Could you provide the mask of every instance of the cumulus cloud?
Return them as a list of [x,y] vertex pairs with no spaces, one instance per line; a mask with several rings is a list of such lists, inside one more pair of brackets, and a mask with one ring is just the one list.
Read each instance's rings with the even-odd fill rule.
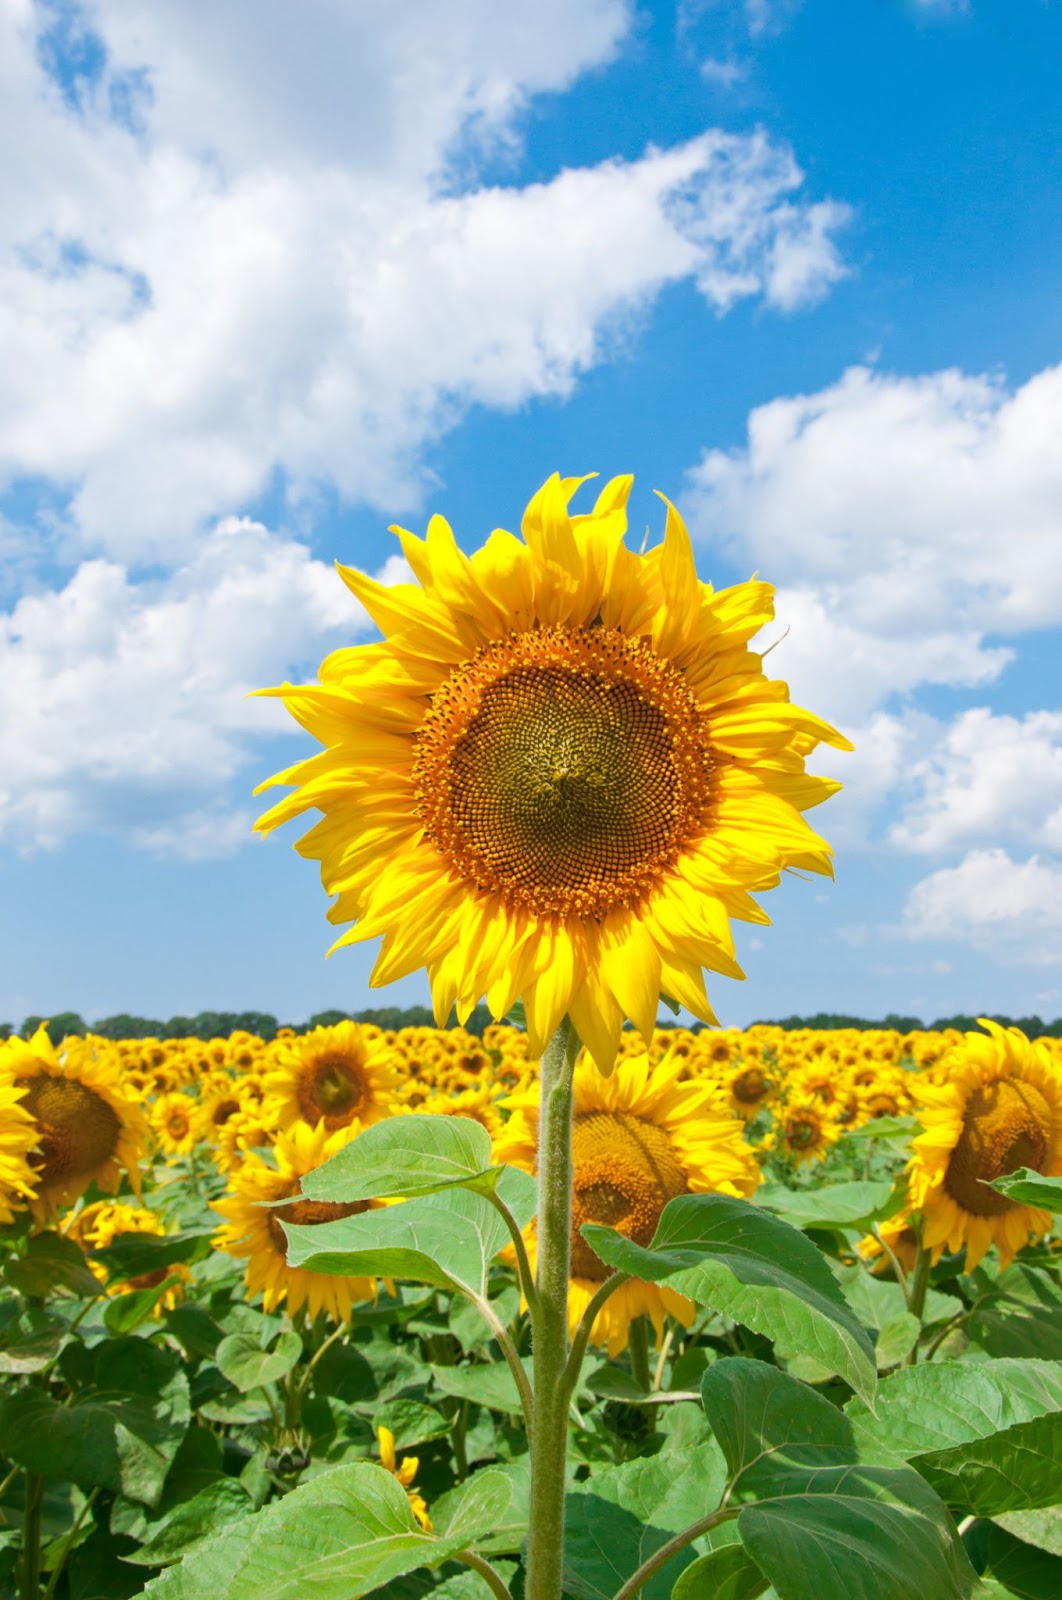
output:
[[970,851],[958,865],[941,869],[920,881],[910,892],[904,910],[902,929],[912,939],[953,940],[998,953],[1002,958],[1049,965],[1062,960],[1062,867],[1033,855],[1024,860],[1013,859],[1003,848]]
[[1048,368],[1013,391],[997,380],[950,370],[914,377],[880,374],[860,366],[818,393],[777,398],[751,412],[744,449],[706,452],[691,474],[691,511],[698,530],[780,582],[779,615],[795,626],[784,657],[799,660],[793,679],[822,691],[833,714],[856,721],[922,684],[977,685],[990,682],[1012,656],[1009,648],[985,640],[1062,622],[1062,564],[1057,561],[1058,530],[1062,523],[1062,367]]
[[[247,761],[250,740],[290,726],[275,702],[245,699],[250,689],[283,679],[292,663],[316,663],[322,647],[334,647],[368,628],[367,616],[328,566],[312,558],[306,548],[247,519],[228,518],[212,530],[189,561],[161,580],[138,582],[116,562],[100,559],[84,562],[63,589],[24,596],[0,622],[0,740],[5,756],[0,786],[0,837],[22,849],[54,848],[75,832],[106,828],[136,845],[196,859],[226,853],[238,843],[246,816],[221,803],[234,775]],[[380,575],[385,582],[408,576],[401,558],[392,558]]]
[[242,507],[279,471],[295,495],[325,481],[350,500],[408,509],[424,488],[423,450],[476,404],[512,408],[538,396],[564,396],[668,283],[692,279],[716,313],[753,294],[784,312],[820,297],[843,271],[835,240],[845,208],[799,197],[803,177],[791,152],[764,135],[709,132],[674,148],[561,173],[541,184],[476,186],[474,149],[513,136],[531,95],[564,89],[582,69],[611,59],[630,20],[621,0],[493,6],[482,0],[370,9],[321,0],[308,9],[279,8],[266,28],[249,2],[220,8],[101,0],[83,13],[96,38],[98,67],[58,87],[42,67],[42,29],[51,12],[22,0],[2,0],[0,17],[0,124],[25,157],[0,178],[0,482],[31,474],[60,482],[69,494],[69,550],[167,562],[213,519]]

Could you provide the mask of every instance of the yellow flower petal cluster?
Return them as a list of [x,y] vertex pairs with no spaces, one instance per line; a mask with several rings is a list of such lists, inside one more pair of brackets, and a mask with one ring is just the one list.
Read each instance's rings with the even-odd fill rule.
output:
[[406,1456],[399,1467],[396,1463],[396,1452],[393,1432],[382,1424],[376,1429],[381,1464],[385,1470],[395,1477],[400,1485],[405,1488],[411,1509],[421,1527],[428,1533],[433,1529],[424,1498],[413,1485],[419,1465],[419,1458],[415,1456]]
[[941,1061],[940,1082],[917,1079],[913,1090],[923,1131],[912,1142],[908,1197],[911,1210],[922,1214],[922,1239],[936,1261],[944,1250],[966,1249],[966,1270],[972,1270],[995,1243],[1004,1267],[1029,1240],[1046,1234],[1053,1220],[1048,1212],[1014,1202],[986,1185],[1023,1166],[1049,1176],[1062,1175],[1062,1071],[1044,1047],[1031,1043],[1021,1031],[979,1019],[985,1034],[971,1033]]
[[498,1019],[522,996],[536,1058],[566,1013],[602,1071],[613,1069],[624,1019],[631,1019],[648,1047],[662,993],[712,1022],[702,968],[740,978],[728,919],[768,921],[752,894],[775,886],[787,866],[830,874],[830,850],[801,815],[839,787],[805,773],[805,759],[820,742],[851,748],[835,729],[790,703],[785,685],[768,679],[749,641],[772,616],[772,590],[756,580],[717,593],[697,578],[688,534],[670,505],[662,544],[642,555],[624,545],[629,476],[608,482],[589,513],[572,515],[568,506],[582,480],[553,477],[534,496],[522,522],[523,539],[499,529],[471,557],[462,553],[444,519],[432,517],[425,540],[396,529],[417,583],[389,587],[342,567],[340,573],[384,635],[382,642],[339,650],[322,664],[319,684],[269,689],[325,748],[269,781],[296,787],[257,824],[263,832],[314,808],[324,815],[297,848],[319,862],[336,924],[354,923],[336,944],[384,937],[371,981],[378,986],[426,966],[439,1023],[455,1008],[463,1022],[482,996]]
[[[573,1224],[569,1314],[572,1330],[609,1271],[580,1235],[585,1222],[605,1224],[643,1245],[650,1243],[666,1203],[682,1194],[716,1192],[747,1197],[760,1181],[754,1151],[744,1142],[742,1122],[715,1112],[711,1088],[680,1080],[684,1063],[677,1057],[652,1067],[646,1054],[621,1060],[612,1076],[604,1079],[584,1053],[575,1066],[573,1104]],[[667,1287],[634,1280],[622,1286],[605,1304],[594,1323],[590,1338],[616,1356],[627,1344],[630,1321],[638,1315],[649,1315],[659,1336],[666,1312],[688,1325],[694,1313],[691,1301]],[[509,1097],[510,1119],[494,1143],[494,1160],[535,1172],[540,1085],[536,1081],[526,1092]],[[534,1227],[528,1230],[529,1255],[535,1260]]]
[[27,1087],[13,1082],[0,1083],[0,1224],[11,1223],[14,1211],[34,1195],[38,1177],[29,1160],[37,1145],[39,1134],[36,1122],[22,1104]]
[[286,1129],[299,1120],[313,1125],[322,1120],[329,1133],[346,1126],[366,1127],[393,1114],[397,1085],[394,1057],[386,1042],[349,1020],[336,1025],[319,1027],[279,1044],[273,1055],[273,1067],[263,1080],[264,1114]]

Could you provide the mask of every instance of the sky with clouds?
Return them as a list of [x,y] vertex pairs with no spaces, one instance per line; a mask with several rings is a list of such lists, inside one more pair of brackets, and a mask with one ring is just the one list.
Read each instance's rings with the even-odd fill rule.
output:
[[495,525],[511,526],[548,473],[636,473],[632,524],[662,531],[655,487],[675,498],[692,528],[702,574],[720,585],[759,573],[779,587],[771,666],[802,703],[840,723],[857,748],[818,758],[847,787],[818,820],[838,851],[835,885],[793,877],[769,898],[773,927],[739,932],[748,981],[709,989],[724,1024],[797,1012],[1062,1014],[1062,104],[1060,0],[534,0],[277,1],[0,0],[0,878],[0,1020],[73,1008],[87,1017],[261,1008],[293,1021],[325,1008],[424,1000],[421,978],[370,993],[371,950],[344,950],[327,962],[326,902],[312,868],[293,854],[294,828],[264,842],[251,837],[257,782],[307,752],[305,736],[250,688],[311,675],[327,650],[371,636],[368,620],[331,570],[336,558],[398,582],[405,570],[387,526],[444,512],[469,550]]

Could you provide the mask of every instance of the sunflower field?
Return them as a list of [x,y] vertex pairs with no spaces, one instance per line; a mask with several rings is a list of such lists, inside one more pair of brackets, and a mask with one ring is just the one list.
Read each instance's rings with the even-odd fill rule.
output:
[[[0,1046],[2,1253],[0,1571],[5,1593],[89,1600],[95,1597],[297,1594],[468,1597],[519,1592],[528,1516],[530,1323],[516,1254],[534,1264],[533,1181],[540,1076],[522,1028],[381,1030],[348,1022],[266,1042],[246,1034],[206,1041],[15,1038]],[[983,1034],[657,1030],[649,1050],[630,1032],[609,1078],[583,1057],[575,1069],[570,1330],[586,1354],[570,1388],[565,1594],[573,1597],[962,1594],[966,1570],[988,1574],[983,1594],[1048,1598],[1062,1586],[1062,1296],[1051,1214],[1062,1188],[1062,1044],[987,1025]],[[618,1266],[625,1279],[595,1313],[595,1299]]]
[[[315,684],[270,689],[322,748],[267,782],[289,789],[258,822],[262,832],[319,812],[298,851],[319,863],[340,945],[379,938],[373,986],[426,970],[437,1027],[386,1031],[353,1023],[197,1040],[13,1037],[0,1044],[0,1214],[5,1292],[0,1305],[0,1575],[19,1600],[417,1600],[1006,1600],[1062,1596],[1062,1288],[1053,1218],[1062,1201],[1062,1059],[1058,1044],[988,1020],[975,1032],[718,1030],[704,972],[740,979],[730,920],[769,921],[757,898],[788,872],[832,875],[831,846],[804,818],[841,786],[805,770],[818,747],[852,748],[843,734],[792,701],[750,643],[773,616],[772,589],[757,579],[718,592],[698,578],[686,526],[670,502],[661,543],[626,547],[628,476],[606,483],[588,513],[568,510],[584,479],[553,477],[532,497],[518,536],[499,528],[469,557],[439,516],[423,538],[396,529],[413,582],[387,586],[349,568],[339,572],[382,637],[329,655]],[[661,1001],[703,1027],[657,1029]],[[480,1038],[464,1028],[483,1001],[493,1019]]]

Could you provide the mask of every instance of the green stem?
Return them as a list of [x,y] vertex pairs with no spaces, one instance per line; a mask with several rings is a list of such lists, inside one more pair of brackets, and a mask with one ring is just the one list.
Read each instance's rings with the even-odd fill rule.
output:
[[45,1484],[44,1478],[37,1474],[27,1473],[24,1488],[23,1546],[20,1591],[20,1600],[39,1600],[41,1551],[40,1543],[41,1518]]
[[[914,1270],[909,1280],[908,1307],[910,1314],[922,1322],[929,1283],[931,1252],[920,1244]],[[918,1341],[916,1340],[905,1360],[905,1365],[916,1364],[918,1353]]]
[[629,1280],[629,1275],[616,1271],[602,1283],[586,1307],[578,1325],[568,1358],[564,1376],[565,1391],[568,1396],[575,1392],[593,1325],[602,1307],[613,1292]]
[[512,1600],[511,1593],[501,1576],[487,1561],[472,1550],[462,1550],[455,1553],[454,1559],[465,1564],[481,1576],[498,1600]]
[[721,1508],[715,1512],[702,1518],[660,1547],[622,1586],[616,1593],[614,1600],[630,1600],[660,1568],[664,1566],[669,1560],[696,1539],[723,1521],[732,1519],[738,1515],[738,1508]]
[[529,1310],[533,1310],[537,1299],[537,1292],[523,1234],[515,1218],[509,1208],[494,1190],[483,1191],[483,1196],[501,1215],[510,1234],[516,1257],[518,1279],[523,1296]]
[[469,1289],[467,1297],[480,1313],[490,1329],[506,1360],[519,1392],[529,1444],[532,1442],[534,1422],[534,1401],[532,1387],[515,1345],[508,1331],[497,1316],[486,1297],[477,1295]]
[[632,1319],[629,1329],[629,1346],[632,1374],[642,1391],[649,1394],[652,1387],[649,1356],[648,1327],[648,1317],[641,1315]]
[[44,1600],[52,1600],[61,1573],[85,1518],[95,1501],[100,1491],[98,1485],[87,1495],[71,1529],[65,1538],[45,1591]]
[[538,1141],[537,1304],[532,1309],[535,1421],[531,1444],[531,1483],[526,1600],[561,1600],[568,1412],[566,1365],[568,1357],[568,1292],[571,1242],[573,1067],[579,1041],[566,1017],[548,1044],[541,1061],[541,1098]]

